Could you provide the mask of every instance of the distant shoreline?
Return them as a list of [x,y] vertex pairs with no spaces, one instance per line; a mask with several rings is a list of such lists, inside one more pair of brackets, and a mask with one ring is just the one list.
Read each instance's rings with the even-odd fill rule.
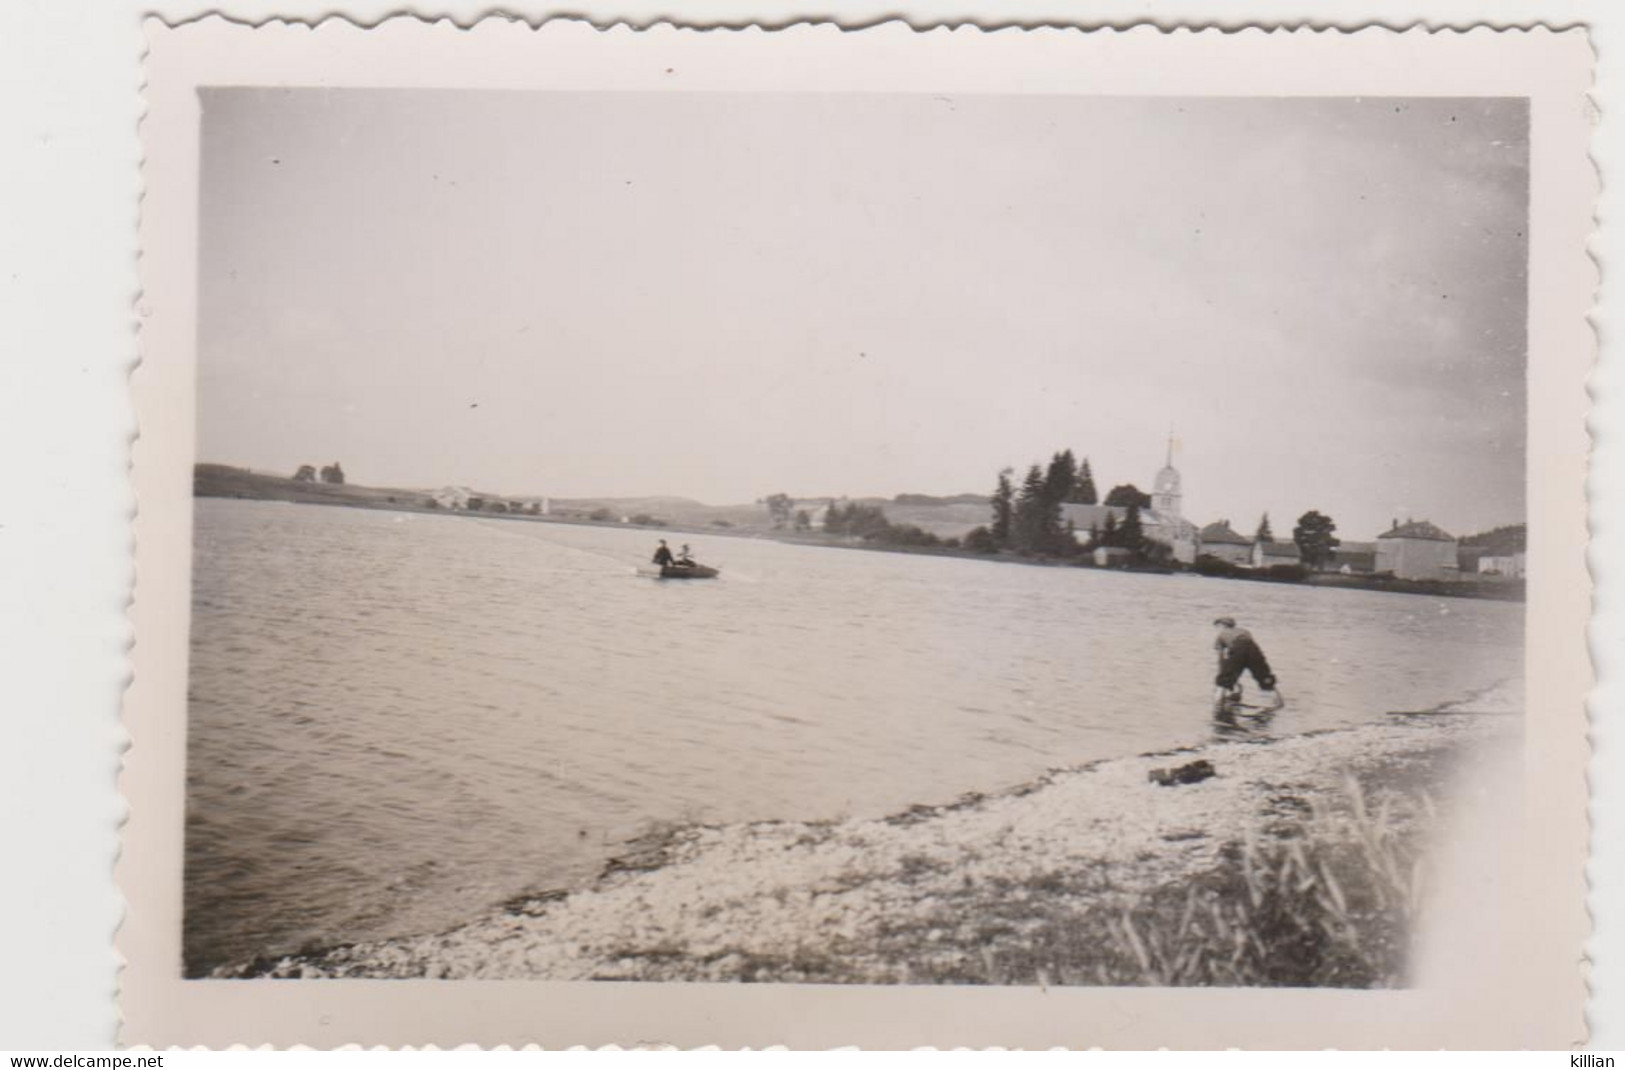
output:
[[[194,472],[194,497],[287,502],[445,516],[470,516],[486,519],[647,531],[655,538],[662,533],[761,539],[799,545],[942,557],[1032,566],[1093,569],[1121,573],[1201,575],[1192,571],[1165,567],[1137,566],[1099,567],[1081,559],[1033,558],[1006,552],[988,554],[958,547],[892,545],[781,529],[672,523],[633,524],[582,516],[455,510],[426,506],[431,491],[301,481],[227,466],[198,464]],[[1421,581],[1372,576],[1317,572],[1302,579],[1239,572],[1200,578],[1512,602],[1525,602],[1524,583],[1512,581]]]

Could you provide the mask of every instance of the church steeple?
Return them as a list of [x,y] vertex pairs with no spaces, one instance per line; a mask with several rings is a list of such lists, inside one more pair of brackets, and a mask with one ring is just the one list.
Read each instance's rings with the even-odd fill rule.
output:
[[1175,441],[1172,428],[1170,428],[1166,450],[1166,463],[1164,468],[1158,472],[1154,482],[1152,497],[1152,508],[1163,517],[1178,518],[1182,516],[1182,500],[1181,475],[1171,462]]

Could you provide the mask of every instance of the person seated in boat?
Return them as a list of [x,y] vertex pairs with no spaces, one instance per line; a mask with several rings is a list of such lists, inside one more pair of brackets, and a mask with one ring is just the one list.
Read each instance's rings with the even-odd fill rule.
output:
[[652,563],[663,568],[670,565],[674,562],[674,557],[665,540],[661,539],[652,559]]
[[1284,702],[1277,681],[1260,646],[1249,631],[1239,627],[1233,617],[1219,617],[1213,622],[1217,630],[1214,645],[1219,657],[1219,669],[1215,682],[1214,713],[1223,717],[1231,713],[1231,706],[1241,700],[1240,678],[1245,671],[1251,673],[1257,685],[1270,699],[1268,710],[1272,712],[1283,708]]
[[695,563],[691,555],[689,544],[683,544],[677,556],[675,563],[678,567],[693,567]]

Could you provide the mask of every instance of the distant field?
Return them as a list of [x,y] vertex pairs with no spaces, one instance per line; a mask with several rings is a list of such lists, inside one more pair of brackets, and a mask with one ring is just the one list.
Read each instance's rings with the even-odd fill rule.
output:
[[[422,488],[398,488],[296,481],[288,477],[217,464],[197,464],[194,471],[194,494],[201,497],[238,498],[393,509],[428,509],[433,490]],[[623,517],[648,517],[660,525],[691,530],[729,530],[742,534],[763,534],[773,531],[767,508],[761,504],[710,505],[683,497],[655,497],[550,499],[551,520],[586,520],[597,515],[617,522]],[[986,501],[965,502],[971,495],[923,501],[924,496],[903,496],[912,499],[903,505],[887,499],[859,499],[865,504],[881,506],[892,523],[915,525],[942,537],[956,537],[989,520]],[[531,502],[540,498],[536,494],[512,495],[476,490],[472,492],[488,501]],[[825,501],[802,499],[798,506],[816,514]]]
[[943,538],[961,537],[975,527],[988,524],[991,518],[990,502],[984,498],[976,502],[935,505],[898,504],[891,502],[880,502],[889,520],[895,524],[913,524]]
[[194,470],[194,494],[198,496],[291,501],[318,504],[338,504],[367,507],[426,507],[429,496],[428,491],[397,488],[375,488],[349,484],[331,484],[295,481],[291,478],[256,472],[246,469],[214,464],[197,464]]

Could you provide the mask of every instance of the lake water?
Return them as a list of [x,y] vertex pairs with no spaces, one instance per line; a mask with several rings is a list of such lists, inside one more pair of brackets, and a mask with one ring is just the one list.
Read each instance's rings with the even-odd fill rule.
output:
[[654,822],[872,816],[1016,784],[1049,768],[1209,739],[1212,617],[1232,613],[1260,639],[1291,703],[1274,730],[1291,733],[1382,719],[1386,710],[1425,708],[1522,673],[1522,605],[881,553],[712,536],[687,536],[700,559],[725,569],[716,582],[663,582],[636,575],[655,544],[648,531],[259,502],[197,500],[187,810],[185,947],[189,974],[263,953],[447,928],[510,896],[590,880],[618,843]]

